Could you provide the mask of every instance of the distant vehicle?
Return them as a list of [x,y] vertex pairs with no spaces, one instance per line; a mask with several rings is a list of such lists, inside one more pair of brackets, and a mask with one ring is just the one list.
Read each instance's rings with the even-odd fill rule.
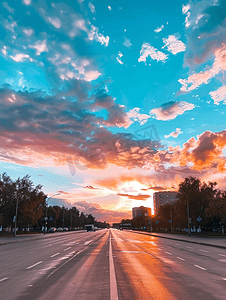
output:
[[51,227],[48,232],[52,233],[56,231],[56,228],[55,227]]
[[63,231],[68,231],[68,229],[69,228],[65,227],[64,226]]
[[88,224],[86,225],[85,226],[85,230],[87,230],[87,232],[90,231],[95,231],[94,225],[92,224]]
[[63,232],[63,228],[62,227],[58,227],[60,228],[57,228],[58,233],[59,232]]

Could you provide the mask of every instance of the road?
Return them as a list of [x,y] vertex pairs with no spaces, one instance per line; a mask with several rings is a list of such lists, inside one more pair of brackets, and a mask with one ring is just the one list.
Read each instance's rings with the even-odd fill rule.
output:
[[32,300],[36,299],[45,300],[50,299],[59,300],[90,299],[95,300],[142,299],[191,299],[226,299],[226,250],[213,247],[166,239],[136,233],[129,231],[120,231],[113,229],[93,232],[89,232],[53,234],[50,238],[3,245],[0,248],[0,300]]

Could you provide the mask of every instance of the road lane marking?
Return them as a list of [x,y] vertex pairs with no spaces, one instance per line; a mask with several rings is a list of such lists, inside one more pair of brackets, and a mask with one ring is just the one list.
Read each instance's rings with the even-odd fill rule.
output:
[[8,279],[9,279],[9,277],[5,277],[5,278],[0,279],[0,282],[2,282]]
[[93,240],[89,240],[91,241],[87,241],[83,244],[86,245],[90,244]]
[[171,255],[173,254],[166,251],[164,252],[170,255]]
[[221,254],[217,254],[224,257],[226,257],[226,255]]
[[185,261],[185,259],[178,257],[176,257],[180,260]]
[[159,250],[163,250],[161,248],[157,248]]
[[203,270],[207,270],[207,269],[202,267],[198,265],[194,265],[194,266]]
[[37,263],[30,266],[25,269],[30,269],[42,263],[44,261],[41,261],[37,262]]
[[112,252],[111,238],[111,234],[110,232],[109,247],[109,258],[110,276],[110,300],[118,300],[118,293],[117,288],[116,277],[115,273],[113,257]]
[[52,258],[60,254],[61,253],[57,253],[51,256],[50,257]]
[[176,244],[174,245],[181,246],[181,244],[180,244]]
[[223,278],[223,280],[226,280],[226,278]]
[[186,246],[186,248],[193,249],[193,247]]
[[65,249],[63,250],[66,251],[70,249],[72,247],[69,247]]
[[199,249],[200,251],[204,252],[208,252],[210,251]]

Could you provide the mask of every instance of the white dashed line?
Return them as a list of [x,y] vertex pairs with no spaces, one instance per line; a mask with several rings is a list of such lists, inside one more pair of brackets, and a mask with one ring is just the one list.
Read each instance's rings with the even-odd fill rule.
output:
[[199,249],[200,251],[208,253],[206,252],[210,252],[205,250]]
[[226,257],[226,255],[221,254],[217,254],[224,257]]
[[163,250],[161,248],[157,248],[159,250]]
[[203,270],[208,270],[198,265],[194,265],[194,266]]
[[2,282],[8,279],[9,279],[9,277],[5,277],[5,278],[0,279],[0,282]]
[[223,278],[223,280],[226,280],[226,278]]
[[180,244],[176,244],[174,245],[181,246]]
[[63,250],[66,251],[70,249],[72,247],[69,247],[65,249]]
[[37,262],[37,263],[26,268],[26,269],[30,269],[42,263],[44,261],[41,261]]
[[185,261],[185,259],[178,257],[176,257],[180,260]]
[[170,254],[168,255],[173,255],[170,253],[165,251],[165,253]]
[[186,248],[193,249],[192,247],[186,246]]
[[50,257],[52,258],[60,254],[61,253],[57,253],[51,256]]

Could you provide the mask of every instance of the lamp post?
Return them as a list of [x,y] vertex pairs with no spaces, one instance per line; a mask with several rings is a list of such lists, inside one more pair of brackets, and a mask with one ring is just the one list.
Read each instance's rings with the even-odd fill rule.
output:
[[46,203],[46,209],[44,221],[44,236],[46,233],[46,227],[48,218],[47,215],[48,203],[51,198],[57,195],[60,195],[60,193],[57,193],[47,198]]
[[16,235],[16,229],[17,223],[16,225],[17,220],[18,206],[18,198],[17,196],[16,207],[15,219],[15,223],[14,234],[14,238]]
[[188,224],[188,232],[189,238],[191,236],[190,225],[190,221],[189,206],[188,197],[186,193],[183,191],[179,191],[181,192],[186,196],[187,202],[187,210]]

